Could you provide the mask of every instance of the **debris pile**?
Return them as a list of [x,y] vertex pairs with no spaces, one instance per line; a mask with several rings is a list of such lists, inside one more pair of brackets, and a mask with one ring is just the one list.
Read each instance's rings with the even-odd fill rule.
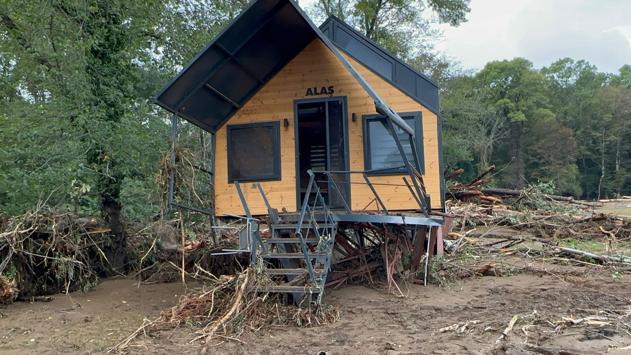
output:
[[427,284],[428,269],[434,253],[427,253],[428,250],[436,250],[437,237],[426,238],[427,229],[420,227],[415,232],[405,225],[387,225],[367,223],[360,223],[347,224],[341,223],[339,227],[335,245],[336,257],[331,267],[326,286],[333,289],[345,284],[359,282],[373,285],[374,281],[384,278],[389,292],[401,296],[405,295],[400,285],[409,281],[417,283]]
[[220,237],[212,237],[211,228],[207,221],[185,223],[181,217],[169,220],[158,220],[142,227],[132,228],[136,232],[130,233],[128,241],[131,276],[147,283],[158,282],[173,282],[182,280],[182,276],[195,278],[203,270],[207,270],[215,275],[235,274],[243,270],[242,266],[247,264],[247,257],[243,255],[213,255],[223,249],[234,248],[238,243],[238,229],[233,230],[225,229]]
[[457,203],[451,203],[450,213],[456,218],[452,235],[458,237],[466,236],[483,238],[488,237],[495,237],[512,232],[511,239],[522,239],[527,238],[544,239],[552,241],[558,238],[588,239],[597,238],[608,241],[613,246],[617,240],[631,238],[631,221],[625,218],[583,209],[568,208],[565,212],[561,211],[562,207],[557,206],[554,210],[546,209],[517,209],[509,205],[483,206],[471,203]]
[[15,280],[10,280],[0,275],[0,304],[7,304],[11,303],[17,299],[18,295],[18,290],[15,283]]
[[0,232],[0,298],[5,302],[10,302],[18,298],[27,299],[36,296],[87,289],[96,285],[99,274],[108,269],[108,262],[103,251],[109,241],[107,234],[110,230],[94,219],[81,218],[69,213],[57,213],[41,208],[22,215],[3,219]]
[[[524,344],[536,344],[542,340],[562,333],[566,330],[571,328],[575,331],[581,330],[583,334],[582,340],[599,339],[609,339],[618,334],[629,334],[631,330],[629,323],[631,320],[631,309],[612,309],[602,310],[595,312],[589,312],[583,316],[569,315],[563,316],[556,318],[546,317],[535,310],[531,313],[514,315],[509,323],[495,343],[501,344],[510,338],[520,338]],[[535,345],[529,345],[530,351],[534,351],[539,348]],[[584,311],[579,311],[579,313],[587,313]]]
[[339,313],[335,308],[328,306],[315,306],[311,304],[301,307],[290,305],[278,299],[279,295],[270,295],[258,291],[271,282],[262,267],[251,267],[235,275],[224,275],[217,278],[208,272],[201,272],[200,279],[204,281],[203,289],[188,293],[181,298],[177,305],[161,313],[159,317],[151,321],[147,321],[128,337],[115,346],[112,350],[119,351],[126,349],[130,342],[141,334],[171,329],[181,326],[192,326],[196,328],[196,336],[193,341],[200,340],[207,344],[212,341],[237,340],[244,331],[257,331],[265,327],[293,325],[303,327],[332,323],[339,319]]
[[[481,173],[478,177],[467,183],[461,183],[455,182],[450,184],[448,193],[450,197],[456,200],[467,201],[472,201],[479,200],[493,203],[497,202],[501,202],[501,199],[497,197],[487,195],[482,192],[482,186],[487,184],[491,179],[490,175],[495,169],[495,165],[491,165],[490,167]],[[465,170],[461,168],[445,175],[445,180],[454,180],[465,172]]]
[[[548,194],[549,190],[536,185],[515,193],[514,190],[498,189],[486,189],[474,183],[459,186],[456,191],[470,191],[465,194],[454,194],[459,197],[448,201],[449,213],[454,218],[453,229],[445,239],[446,258],[437,261],[432,270],[431,276],[436,283],[443,284],[460,279],[478,276],[500,276],[522,272],[546,273],[522,262],[507,262],[506,256],[519,256],[522,261],[534,260],[539,257],[553,263],[586,266],[611,267],[617,271],[631,270],[631,219],[613,214],[601,213],[597,204]],[[475,199],[487,196],[489,192],[504,192],[501,200]],[[475,195],[469,193],[475,185],[481,194]],[[464,198],[464,196],[478,196],[475,198]]]
[[511,205],[522,205],[529,202],[543,202],[543,205],[532,204],[528,207],[535,208],[546,208],[550,203],[559,202],[579,205],[589,207],[595,207],[600,206],[600,204],[577,200],[572,197],[555,195],[546,189],[541,187],[549,184],[533,185],[523,190],[503,188],[488,187],[493,178],[492,174],[496,169],[495,165],[492,165],[482,172],[478,177],[467,183],[456,182],[455,179],[464,173],[464,169],[458,169],[445,175],[445,179],[450,181],[447,194],[452,200],[485,204],[500,204],[504,203],[504,199],[512,199]]

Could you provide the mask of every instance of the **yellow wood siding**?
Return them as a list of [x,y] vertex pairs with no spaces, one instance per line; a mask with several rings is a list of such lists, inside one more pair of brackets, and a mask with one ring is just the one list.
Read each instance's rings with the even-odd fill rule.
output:
[[[334,96],[346,96],[348,105],[349,151],[350,170],[364,170],[363,115],[375,114],[374,102],[341,63],[324,45],[319,39],[316,39],[289,63],[236,113],[226,124],[238,124],[277,121],[281,122],[281,162],[282,180],[261,182],[271,205],[281,211],[293,212],[297,210],[294,121],[294,100],[305,98],[306,89],[310,87],[335,86]],[[353,59],[347,56],[351,63],[390,106],[398,112],[422,112],[425,171],[424,181],[431,198],[433,208],[440,208],[440,183],[437,116],[433,113]],[[228,184],[226,129],[225,124],[216,134],[216,156],[215,199],[217,215],[243,214],[243,209],[233,184]],[[400,176],[371,176],[376,189],[389,210],[410,210],[418,207]],[[366,210],[375,210],[372,193],[360,175],[352,177],[351,201],[353,210],[360,211],[370,204]],[[267,214],[264,203],[253,183],[241,183],[253,215]],[[289,118],[290,126],[285,128],[282,121]],[[351,117],[354,112],[358,119],[353,123]]]

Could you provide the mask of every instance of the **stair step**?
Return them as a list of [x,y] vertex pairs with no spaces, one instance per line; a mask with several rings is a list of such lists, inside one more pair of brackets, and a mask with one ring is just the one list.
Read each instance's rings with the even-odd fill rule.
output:
[[257,290],[258,292],[281,293],[320,293],[320,288],[314,287],[301,286],[279,285],[272,286],[262,287]]
[[[277,230],[294,230],[298,228],[298,224],[286,223],[288,224],[273,224],[272,223],[271,228]],[[333,228],[337,225],[335,224],[330,224],[318,223],[318,228]],[[305,222],[302,225],[302,229],[312,228],[312,224]]]
[[[266,273],[270,275],[300,275],[307,274],[308,270],[304,268],[299,268],[291,269],[287,268],[289,269],[266,269],[265,272]],[[325,272],[324,269],[314,269],[315,274],[321,274]]]
[[[262,257],[267,259],[271,258],[278,259],[304,259],[304,257],[303,253],[266,253],[268,254],[263,254],[261,255]],[[308,255],[309,258],[314,258],[320,256],[326,256],[327,254],[328,253],[322,252],[313,253],[315,252],[309,252]]]
[[[295,244],[300,243],[300,239],[298,238],[269,238],[267,239],[263,239],[263,243],[264,242],[271,244],[277,244],[290,243]],[[308,243],[318,243],[320,239],[314,238],[304,238],[305,242]]]

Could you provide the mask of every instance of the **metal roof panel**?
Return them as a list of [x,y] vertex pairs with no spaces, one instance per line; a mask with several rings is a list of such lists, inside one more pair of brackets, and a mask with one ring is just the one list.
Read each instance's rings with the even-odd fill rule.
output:
[[359,62],[364,65],[435,113],[439,112],[439,98],[438,85],[425,75],[419,72],[401,60],[395,57],[353,28],[336,17],[330,16],[320,27],[321,31],[339,48]]
[[[392,118],[396,124],[412,135],[414,131],[393,111],[386,104],[378,94],[339,51],[336,45],[319,30],[292,0],[255,0],[243,12],[170,83],[166,86],[156,98],[158,104],[171,112],[181,116],[205,130],[213,132],[219,128],[235,113],[279,71],[314,39],[319,38],[332,52],[374,100],[377,111],[385,114]],[[370,68],[392,78],[395,74],[394,67],[399,64],[392,56],[359,42],[352,31],[346,31],[347,37],[348,49],[371,63]],[[413,86],[407,82],[408,90]],[[402,81],[397,85],[403,85]]]
[[156,98],[157,103],[168,110],[182,116],[205,130],[214,131],[219,127],[241,107],[272,77],[307,45],[317,35],[289,0],[259,0],[253,2],[207,47],[170,83],[163,90]]

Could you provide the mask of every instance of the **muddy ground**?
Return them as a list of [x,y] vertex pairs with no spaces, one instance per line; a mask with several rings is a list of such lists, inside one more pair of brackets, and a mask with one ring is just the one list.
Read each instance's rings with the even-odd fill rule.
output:
[[[333,324],[309,328],[286,327],[246,333],[237,340],[219,339],[211,344],[190,341],[194,336],[194,329],[184,328],[141,336],[132,342],[126,351],[132,353],[295,353],[314,354],[379,353],[383,354],[412,353],[444,354],[493,353],[528,354],[528,349],[552,353],[561,349],[575,353],[631,353],[631,335],[620,322],[628,322],[625,312],[631,313],[631,275],[628,271],[592,266],[572,266],[555,264],[539,259],[503,257],[495,262],[502,275],[470,278],[451,282],[442,287],[434,286],[407,285],[406,297],[398,297],[389,293],[379,284],[370,287],[355,285],[328,291],[327,301],[341,311],[341,319]],[[131,280],[105,280],[94,291],[55,296],[51,302],[17,303],[0,309],[0,354],[42,353],[103,353],[138,328],[145,318],[154,319],[162,310],[174,305],[185,289],[180,283],[143,285]],[[564,316],[573,319],[607,315],[607,321],[594,321],[595,325],[558,323]],[[514,328],[505,340],[497,341],[515,314],[519,316]],[[458,329],[440,330],[456,324]],[[482,265],[490,260],[479,260]]]
[[604,202],[602,207],[598,209],[600,213],[601,212],[626,217],[631,217],[631,198],[624,198],[626,199],[611,200]]

